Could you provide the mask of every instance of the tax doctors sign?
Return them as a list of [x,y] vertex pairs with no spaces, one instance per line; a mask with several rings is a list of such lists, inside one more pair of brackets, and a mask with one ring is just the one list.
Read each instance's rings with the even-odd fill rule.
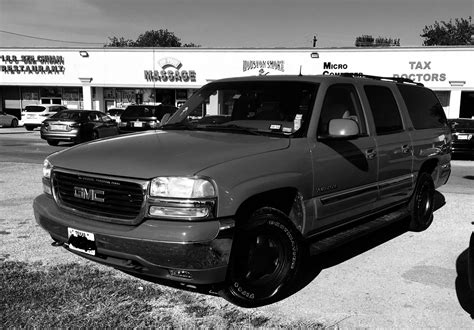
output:
[[450,81],[464,81],[468,84],[474,85],[473,77],[466,72],[474,72],[474,65],[472,59],[473,52],[467,48],[461,49],[445,49],[441,48],[431,49],[427,47],[414,49],[381,49],[361,50],[357,49],[335,50],[322,50],[318,52],[319,57],[314,59],[317,63],[316,74],[331,75],[337,75],[346,72],[370,75],[405,78],[434,87],[450,86]]

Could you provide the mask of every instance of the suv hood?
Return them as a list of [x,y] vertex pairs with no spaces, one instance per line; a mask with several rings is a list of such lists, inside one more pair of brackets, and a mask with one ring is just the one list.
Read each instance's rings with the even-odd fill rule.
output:
[[289,138],[278,138],[266,136],[243,135],[229,133],[194,131],[150,131],[145,133],[129,134],[117,137],[90,142],[53,154],[48,158],[53,166],[92,173],[134,178],[148,179],[158,176],[191,176],[206,168],[235,159],[286,148],[290,145]]

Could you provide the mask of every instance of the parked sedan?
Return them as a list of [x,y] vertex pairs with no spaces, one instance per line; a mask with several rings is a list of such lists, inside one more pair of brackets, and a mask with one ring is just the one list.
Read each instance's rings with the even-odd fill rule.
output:
[[117,135],[118,133],[118,125],[114,120],[103,113],[99,111],[81,110],[64,110],[54,115],[42,123],[41,130],[41,138],[46,140],[51,145],[58,145],[59,141],[64,141],[78,143],[103,137]]
[[453,155],[462,155],[471,157],[474,157],[474,119],[462,118],[456,119],[449,119],[448,122],[450,123],[452,131],[452,151]]
[[2,111],[0,111],[0,126],[3,127],[17,127],[18,125],[18,119],[14,116],[6,113]]
[[166,114],[173,114],[176,112],[177,108],[173,106],[160,104],[158,105],[131,105],[126,108],[124,112],[121,116],[121,122],[119,125],[120,133],[125,133],[141,131],[155,129],[159,126],[162,119]]

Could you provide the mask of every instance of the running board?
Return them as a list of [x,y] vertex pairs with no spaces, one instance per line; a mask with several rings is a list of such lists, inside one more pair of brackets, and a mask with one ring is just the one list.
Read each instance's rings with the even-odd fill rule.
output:
[[366,221],[342,230],[325,233],[318,237],[318,235],[312,238],[312,242],[309,243],[310,253],[312,255],[323,253],[366,235],[404,219],[408,218],[409,213],[406,207],[392,211],[392,212],[372,219],[368,218]]

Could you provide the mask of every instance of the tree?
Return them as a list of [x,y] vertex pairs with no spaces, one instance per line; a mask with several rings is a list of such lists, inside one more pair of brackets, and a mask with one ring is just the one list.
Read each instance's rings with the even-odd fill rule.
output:
[[363,35],[356,38],[355,45],[357,47],[381,47],[396,46],[400,46],[400,39],[395,39],[391,38],[381,37],[380,36],[375,39],[370,35]]
[[423,39],[423,46],[448,45],[470,45],[472,35],[474,35],[474,26],[471,22],[471,16],[467,19],[463,18],[452,20],[448,22],[444,21],[439,22],[437,21],[432,25],[424,27],[423,32],[424,33],[420,35]]
[[115,37],[109,37],[109,43],[105,44],[104,47],[201,47],[193,43],[182,44],[180,39],[174,33],[167,30],[160,29],[156,31],[155,30],[151,30],[139,35],[136,41],[130,39],[126,39],[122,37],[118,38],[114,36]]

